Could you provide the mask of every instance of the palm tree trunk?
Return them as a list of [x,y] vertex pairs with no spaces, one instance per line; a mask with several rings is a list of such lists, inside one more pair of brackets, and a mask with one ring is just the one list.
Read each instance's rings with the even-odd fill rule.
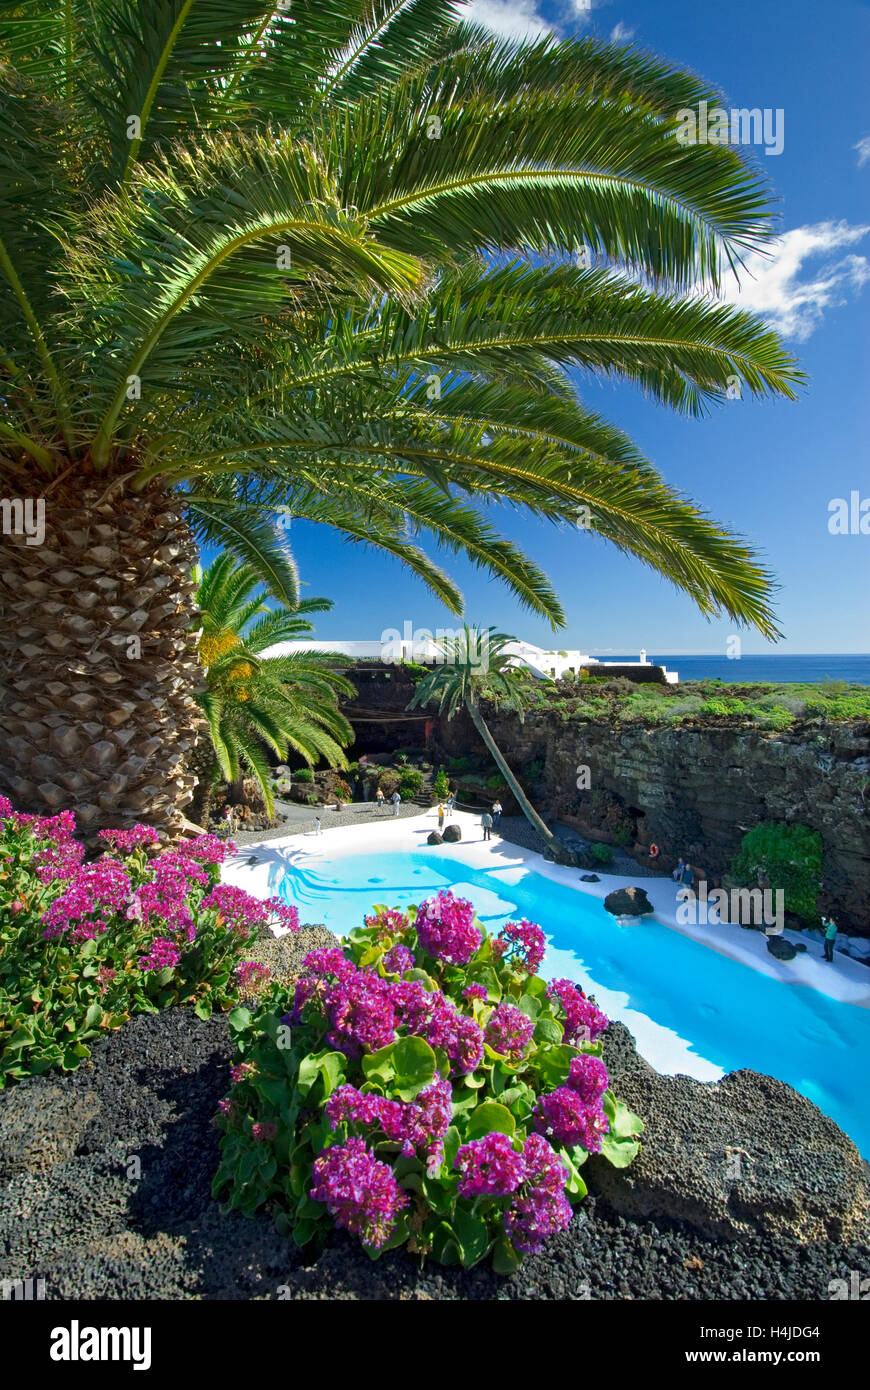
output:
[[557,846],[559,842],[538,814],[526,796],[500,750],[476,703],[468,701],[466,707],[477,730],[493,758],[528,821],[550,847]]
[[29,546],[24,536],[4,535],[0,573],[0,782],[18,807],[45,815],[72,808],[84,833],[90,836],[101,826],[126,827],[140,820],[169,831],[179,825],[194,782],[184,766],[202,721],[191,694],[200,676],[192,633],[195,545],[176,498],[158,489],[133,496],[93,486],[94,479],[70,477],[44,499],[45,535],[43,543]]
[[196,779],[190,811],[190,820],[208,830],[212,802],[220,777],[220,772],[208,732],[206,731],[200,734],[187,764],[187,771]]

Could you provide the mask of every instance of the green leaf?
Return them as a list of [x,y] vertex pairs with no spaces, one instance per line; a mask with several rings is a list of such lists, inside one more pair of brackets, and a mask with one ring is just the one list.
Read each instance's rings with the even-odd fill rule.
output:
[[484,1257],[490,1247],[491,1239],[486,1222],[457,1205],[452,1224],[459,1247],[462,1264],[466,1267],[471,1267]]
[[563,1027],[557,1020],[547,1017],[542,1017],[537,1020],[534,1033],[534,1040],[538,1042],[560,1044],[563,1036]]
[[227,1020],[229,1027],[235,1032],[242,1032],[250,1025],[252,1016],[249,1010],[243,1007],[236,1007],[228,1013]]
[[507,1237],[503,1236],[496,1240],[493,1250],[492,1268],[498,1274],[509,1276],[515,1273],[521,1264],[521,1257]]
[[85,1026],[87,1029],[96,1028],[101,1022],[103,1010],[101,1004],[94,1002],[88,1007],[85,1017]]
[[628,1109],[611,1091],[607,1089],[602,1098],[602,1106],[609,1121],[609,1135],[614,1138],[632,1137],[641,1134],[644,1129],[644,1124],[641,1118]]
[[608,1134],[602,1138],[602,1154],[615,1168],[625,1168],[632,1162],[640,1148],[639,1140],[628,1137],[619,1137]]
[[396,1075],[395,1088],[404,1101],[410,1101],[428,1084],[433,1080],[436,1070],[436,1059],[434,1051],[424,1039],[414,1036],[409,1036],[400,1039],[394,1046],[393,1061]]
[[315,1234],[317,1227],[317,1223],[309,1219],[304,1219],[295,1223],[293,1227],[293,1240],[297,1246],[302,1247],[308,1244]]
[[207,1020],[211,1017],[211,1006],[207,1000],[201,999],[194,1005],[194,1012],[200,1019]]
[[513,1135],[516,1129],[516,1122],[514,1117],[506,1106],[494,1101],[488,1101],[476,1107],[470,1117],[466,1131],[466,1140],[473,1140],[493,1131],[508,1135]]
[[393,1059],[395,1044],[391,1043],[373,1054],[362,1057],[362,1069],[365,1076],[368,1080],[386,1086],[394,1080],[396,1074]]

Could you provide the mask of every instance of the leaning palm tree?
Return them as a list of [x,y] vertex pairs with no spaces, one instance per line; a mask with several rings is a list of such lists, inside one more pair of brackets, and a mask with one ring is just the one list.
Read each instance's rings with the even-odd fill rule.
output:
[[526,711],[540,703],[534,679],[507,648],[518,639],[491,629],[473,629],[466,624],[457,635],[437,639],[438,656],[432,670],[418,683],[408,709],[435,704],[450,721],[462,707],[467,712],[527,820],[552,849],[560,843],[533,807],[500,749],[482,713],[481,703],[488,700],[496,709],[517,713],[522,721]]
[[190,765],[197,778],[193,815],[207,826],[212,797],[220,775],[233,782],[247,769],[260,789],[269,815],[275,814],[268,749],[284,760],[291,749],[311,765],[323,757],[332,767],[348,767],[343,747],[352,740],[353,730],[338,708],[338,696],[353,694],[352,684],[329,667],[329,658],[313,649],[276,658],[262,654],[277,642],[293,640],[314,630],[304,615],[331,609],[331,601],[319,598],[301,600],[294,609],[271,605],[257,570],[224,553],[217,556],[206,571],[196,568],[196,595],[200,626],[197,649],[206,685],[195,697],[207,721],[207,730],[197,742]]
[[234,0],[204,5],[185,0],[15,0],[0,5],[0,484],[6,494],[0,588],[0,716],[4,789],[35,811],[74,804],[85,827],[103,818],[170,823],[192,794],[187,762],[198,732],[191,568],[203,539],[262,566],[271,588],[293,606],[296,581],[291,557],[268,558],[273,525],[297,518],[337,528],[352,541],[399,557],[456,613],[463,598],[419,540],[465,555],[508,584],[522,604],[559,626],[563,613],[545,575],[492,527],[492,500],[521,506],[561,527],[583,523],[669,578],[701,607],[776,636],[768,575],[750,548],[672,490],[626,436],[578,402],[569,368],[625,378],[677,410],[698,414],[740,385],[745,394],[793,396],[800,375],[774,334],[752,317],[711,299],[724,273],[774,234],[766,189],[735,148],[679,143],[677,111],[719,97],[704,82],[638,51],[590,41],[505,42],[460,21],[454,0],[294,0],[293,5]]

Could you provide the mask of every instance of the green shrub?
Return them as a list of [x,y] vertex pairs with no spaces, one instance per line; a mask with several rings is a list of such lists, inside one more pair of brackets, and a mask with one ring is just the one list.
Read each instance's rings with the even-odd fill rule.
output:
[[443,767],[439,767],[438,771],[433,781],[433,792],[436,798],[443,800],[449,793],[449,781],[446,773]]
[[590,852],[593,859],[600,864],[608,864],[612,862],[613,858],[613,851],[610,845],[603,843],[597,842],[590,845]]
[[92,1043],[136,1014],[155,1013],[170,1005],[189,1004],[202,1019],[253,994],[268,976],[267,967],[241,962],[246,938],[276,913],[291,927],[299,926],[295,907],[264,902],[219,882],[220,867],[230,847],[212,834],[158,853],[158,835],[148,826],[101,832],[104,854],[85,863],[71,812],[48,818],[18,816],[3,797],[0,802],[0,1086],[56,1068],[71,1072],[89,1057]]
[[[447,892],[420,909],[378,909],[336,949],[316,952],[296,986],[291,1013],[277,991],[252,1017],[241,1011],[232,1019],[238,1042],[236,1079],[218,1122],[224,1133],[212,1192],[248,1216],[266,1205],[277,1213],[277,1228],[315,1256],[338,1224],[359,1238],[372,1258],[404,1244],[417,1257],[472,1267],[490,1254],[497,1273],[514,1273],[524,1253],[567,1225],[586,1189],[581,1170],[591,1150],[621,1169],[637,1152],[642,1123],[608,1088],[598,1036],[608,1021],[567,979],[551,990],[536,971],[544,949],[543,932],[527,923],[520,939],[504,929],[497,945],[470,909]],[[495,1159],[501,1174],[495,1195],[486,1180],[486,1164]]]
[[422,787],[423,775],[419,770],[408,768],[403,770],[399,779],[398,789],[402,800],[412,800]]
[[292,779],[298,783],[312,783],[314,774],[312,768],[304,767],[297,770],[292,773]]
[[818,920],[817,900],[822,864],[822,839],[818,832],[802,824],[788,825],[776,823],[762,823],[743,835],[740,848],[731,865],[731,876],[739,886],[751,888],[763,886],[763,879],[772,890],[783,889],[785,910],[811,923]]

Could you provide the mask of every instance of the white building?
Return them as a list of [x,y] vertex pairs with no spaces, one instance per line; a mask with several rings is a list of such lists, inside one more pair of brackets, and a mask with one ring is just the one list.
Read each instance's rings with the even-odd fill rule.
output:
[[[428,630],[412,631],[410,623],[406,623],[404,635],[396,629],[387,630],[379,641],[341,640],[337,641],[301,640],[278,643],[262,652],[264,656],[280,656],[311,649],[355,659],[379,660],[389,664],[408,662],[427,664],[436,662],[442,654],[436,637],[453,636],[453,631],[440,630],[434,634]],[[653,666],[643,649],[637,662],[602,662],[578,649],[545,650],[534,644],[516,640],[505,648],[514,656],[516,664],[526,666],[539,678],[559,678],[576,676],[582,667],[600,667],[602,677],[608,674],[609,667]],[[678,683],[678,673],[664,670],[667,683]],[[481,652],[482,665],[486,656]]]

